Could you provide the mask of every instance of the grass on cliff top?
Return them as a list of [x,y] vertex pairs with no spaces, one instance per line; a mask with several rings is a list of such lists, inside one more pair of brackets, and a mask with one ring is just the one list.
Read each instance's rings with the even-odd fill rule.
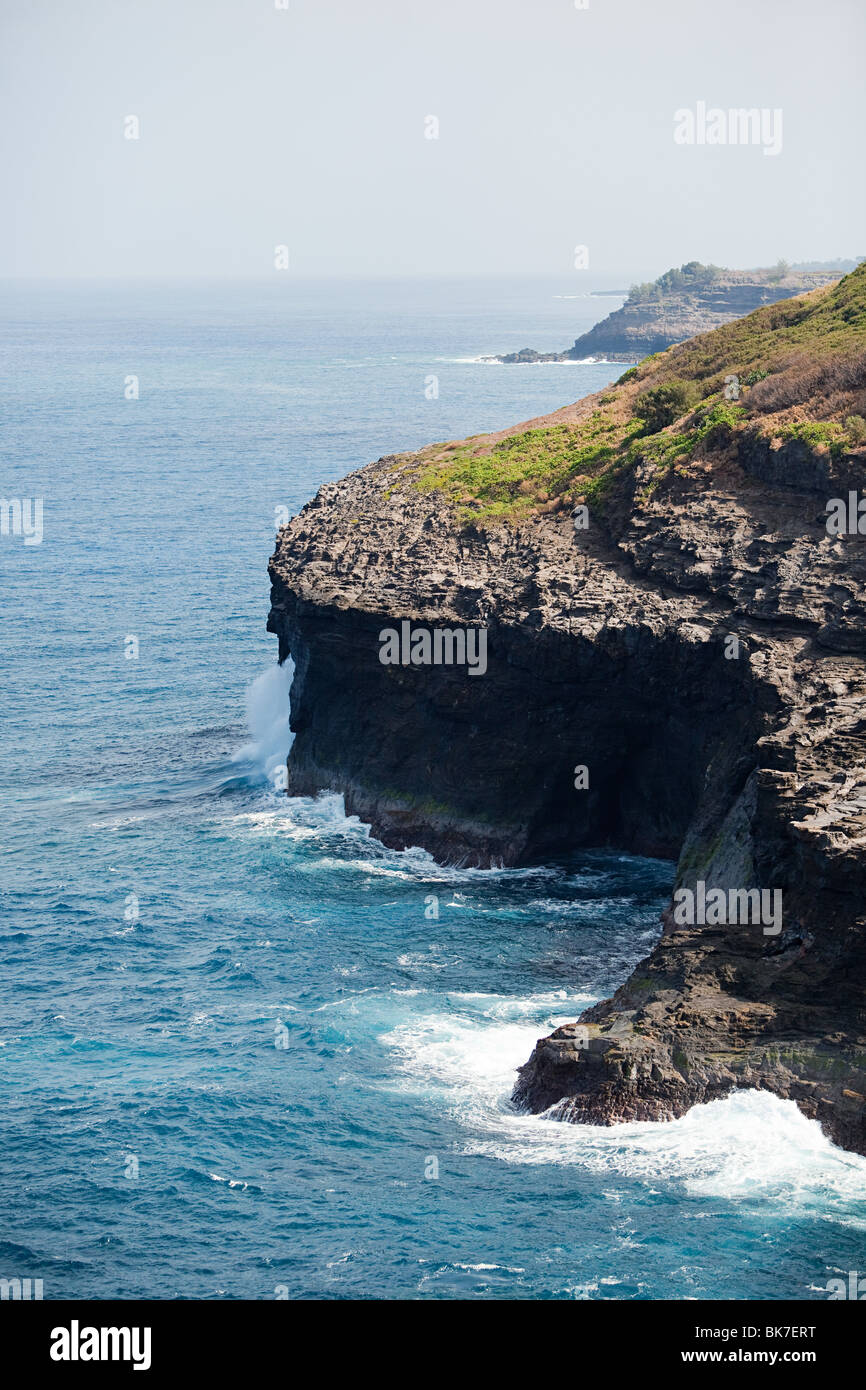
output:
[[[425,492],[443,492],[463,522],[516,521],[580,501],[598,506],[618,479],[641,462],[655,465],[656,475],[646,490],[650,492],[672,466],[687,464],[702,445],[721,442],[735,430],[758,427],[780,437],[799,437],[812,446],[837,450],[861,445],[866,437],[866,267],[865,263],[838,282],[793,299],[776,302],[710,332],[649,357],[624,373],[613,387],[577,405],[568,421],[425,448],[409,461],[406,481]],[[737,400],[725,398],[726,384],[732,376],[737,378]]]

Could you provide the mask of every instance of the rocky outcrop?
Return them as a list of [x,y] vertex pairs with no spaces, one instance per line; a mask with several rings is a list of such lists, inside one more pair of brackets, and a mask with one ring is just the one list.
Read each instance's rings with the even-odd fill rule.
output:
[[572,348],[558,352],[539,352],[529,347],[490,359],[508,364],[577,361],[593,358],[616,362],[634,362],[749,313],[763,305],[794,297],[834,279],[835,275],[829,272],[799,272],[780,277],[768,271],[740,271],[724,270],[707,282],[671,289],[661,289],[652,297],[632,293],[622,306],[575,340]]
[[755,482],[749,448],[695,495],[673,489],[645,514],[635,514],[619,541],[639,572],[679,595],[690,591],[697,605],[680,619],[679,642],[708,600],[722,601],[727,611],[720,625],[739,637],[741,683],[726,706],[721,672],[706,673],[720,694],[712,718],[723,722],[709,760],[697,764],[703,778],[678,855],[677,884],[726,889],[757,885],[782,890],[781,929],[760,925],[678,926],[669,907],[659,945],[615,996],[539,1043],[517,1080],[517,1103],[575,1121],[611,1123],[619,1119],[667,1119],[739,1087],[758,1087],[792,1099],[838,1143],[864,1154],[866,1147],[866,675],[863,659],[864,541],[854,537],[832,542],[824,532],[823,491],[793,489],[782,459],[774,488]]
[[[738,1087],[760,1087],[792,1099],[840,1145],[866,1152],[866,537],[827,534],[826,500],[864,483],[866,451],[773,437],[749,426],[708,436],[687,465],[660,473],[639,462],[583,531],[556,501],[514,524],[459,522],[447,497],[419,486],[418,458],[392,455],[324,488],[277,536],[269,626],[294,664],[289,793],[336,789],[387,845],[423,845],[442,861],[464,864],[522,863],[600,843],[677,859],[676,889],[781,892],[779,919],[682,922],[675,897],[665,912],[658,945],[614,996],[540,1042],[519,1075],[515,1103],[574,1122],[669,1118]],[[403,621],[413,626],[486,629],[487,659],[483,675],[462,665],[382,664],[380,634]],[[599,428],[599,401],[592,397],[534,426],[576,422]]]

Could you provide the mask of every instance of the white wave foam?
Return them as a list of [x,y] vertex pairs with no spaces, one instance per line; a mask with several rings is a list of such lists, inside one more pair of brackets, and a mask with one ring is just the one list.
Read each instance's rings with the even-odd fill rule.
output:
[[342,794],[323,791],[314,797],[286,797],[282,795],[270,796],[259,810],[239,813],[229,818],[229,823],[244,831],[265,837],[276,836],[297,840],[312,839],[326,835],[341,834],[347,837],[365,841],[369,840],[369,828],[355,816],[346,816]]
[[209,1172],[208,1177],[215,1182],[226,1185],[232,1189],[238,1188],[243,1191],[248,1190],[249,1185],[246,1181],[238,1179],[231,1179],[216,1173]]
[[[329,858],[319,861],[322,867],[418,882],[458,883],[489,882],[495,879],[517,880],[562,877],[562,871],[546,867],[512,868],[499,867],[485,868],[458,867],[438,864],[427,851],[415,846],[400,851],[383,848],[382,857],[373,859],[345,859]],[[372,845],[379,843],[371,838]]]
[[473,1113],[480,1107],[498,1110],[513,1086],[516,1068],[527,1059],[535,1040],[559,1024],[575,1018],[591,1001],[591,996],[568,995],[563,991],[522,999],[505,996],[451,993],[445,998],[451,1007],[448,1012],[432,1012],[412,1016],[379,1039],[398,1054],[401,1071],[410,1086],[455,1088],[464,1093]]
[[396,963],[401,967],[418,969],[423,968],[435,970],[442,970],[446,968],[446,963],[438,961],[420,952],[409,952],[398,955]]
[[[314,868],[424,884],[465,885],[501,880],[510,881],[563,879],[563,870],[544,866],[520,867],[464,868],[438,864],[429,852],[417,846],[399,850],[387,848],[371,835],[369,825],[354,815],[346,816],[343,795],[332,792],[322,792],[314,797],[287,797],[272,795],[255,811],[242,812],[230,817],[228,823],[244,833],[300,841],[327,837],[329,850],[333,851],[333,836],[344,838],[347,848],[355,845],[366,857],[348,856],[333,852],[324,854],[315,861]],[[455,887],[455,901],[445,906],[462,906]],[[241,752],[249,758],[251,745]]]
[[537,1039],[565,1021],[573,1020],[592,1000],[587,996],[561,993],[518,998],[449,994],[433,1009],[414,1015],[379,1037],[397,1057],[401,1086],[445,1104],[462,1126],[464,1151],[527,1165],[557,1163],[640,1180],[654,1188],[676,1182],[694,1196],[757,1202],[773,1197],[809,1215],[866,1229],[866,1159],[837,1149],[793,1104],[766,1092],[740,1091],[725,1099],[693,1108],[684,1118],[670,1122],[622,1124],[610,1127],[576,1125],[513,1111],[509,1099],[519,1065],[527,1060]]

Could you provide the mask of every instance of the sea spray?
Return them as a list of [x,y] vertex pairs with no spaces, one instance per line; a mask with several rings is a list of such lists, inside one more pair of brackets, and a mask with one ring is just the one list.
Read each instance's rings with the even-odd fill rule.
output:
[[235,759],[253,762],[267,779],[273,781],[284,768],[293,737],[289,724],[290,711],[289,694],[293,673],[293,663],[287,661],[281,665],[274,665],[255,678],[247,688],[245,696],[246,714],[250,741],[239,750]]

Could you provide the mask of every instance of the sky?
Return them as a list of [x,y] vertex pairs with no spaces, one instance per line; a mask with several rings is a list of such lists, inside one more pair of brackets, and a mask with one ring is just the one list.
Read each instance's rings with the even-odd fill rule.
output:
[[[580,269],[648,278],[689,259],[742,267],[866,254],[866,183],[864,177],[866,5],[856,0],[529,0],[74,0],[0,0],[0,173],[8,207],[0,225],[0,277],[260,277],[270,274],[279,255],[298,276],[553,274]],[[698,143],[703,111],[755,108],[765,112],[767,139]]]

